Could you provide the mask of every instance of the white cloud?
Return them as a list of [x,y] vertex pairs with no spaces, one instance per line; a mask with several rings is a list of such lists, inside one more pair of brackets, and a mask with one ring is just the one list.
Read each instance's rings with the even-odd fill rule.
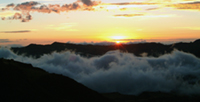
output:
[[0,48],[0,58],[14,59],[15,60],[26,63],[29,63],[36,67],[39,67],[47,71],[47,72],[61,74],[72,78],[90,88],[99,92],[119,92],[123,94],[139,94],[146,91],[154,92],[155,91],[167,92],[174,91],[179,93],[192,94],[196,93],[200,94],[200,59],[196,58],[194,55],[178,51],[174,51],[173,53],[164,55],[157,58],[149,57],[137,57],[132,54],[128,53],[122,53],[118,51],[111,51],[102,56],[89,58],[82,57],[78,55],[71,52],[65,52],[59,53],[55,52],[51,54],[47,54],[37,59],[32,58],[30,57],[18,56],[8,49],[4,48]]

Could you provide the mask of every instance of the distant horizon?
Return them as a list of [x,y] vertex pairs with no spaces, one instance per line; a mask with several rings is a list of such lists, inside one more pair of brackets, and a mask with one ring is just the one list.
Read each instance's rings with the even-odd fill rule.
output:
[[[86,44],[99,45],[115,45],[118,43],[115,41],[87,41],[77,42],[73,41],[57,40],[41,40],[43,39],[36,40],[22,39],[14,40],[4,39],[0,39],[0,46],[16,47],[20,47],[27,46],[31,44],[35,44],[44,45],[53,44],[54,42],[63,43],[79,44],[88,45]],[[196,40],[200,39],[200,38],[196,38],[198,39],[137,39],[127,40],[126,42],[118,40],[116,41],[120,41],[121,44],[130,44],[147,43],[152,43],[150,42],[160,43],[166,45],[168,45],[176,43],[183,42],[187,43],[196,41]]]

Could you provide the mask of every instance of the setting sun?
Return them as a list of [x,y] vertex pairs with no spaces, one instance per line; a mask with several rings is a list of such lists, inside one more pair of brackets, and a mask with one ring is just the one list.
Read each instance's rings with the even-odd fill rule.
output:
[[120,44],[121,41],[116,41],[116,44]]
[[126,42],[124,41],[128,38],[125,36],[113,36],[111,37],[112,41],[113,41],[117,44],[120,44],[122,42]]

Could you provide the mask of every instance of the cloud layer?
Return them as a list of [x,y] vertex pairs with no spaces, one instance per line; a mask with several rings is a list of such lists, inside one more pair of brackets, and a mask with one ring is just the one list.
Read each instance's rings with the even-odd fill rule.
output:
[[90,88],[99,92],[105,93],[108,92],[119,92],[123,94],[127,94],[136,95],[146,91],[155,92],[155,91],[168,92],[174,92],[188,94],[200,94],[200,60],[194,56],[190,54],[178,51],[174,51],[172,54],[168,54],[161,56],[157,58],[145,57],[137,57],[129,53],[122,53],[118,51],[111,51],[102,56],[89,58],[82,57],[78,55],[71,52],[65,52],[59,53],[55,52],[49,55],[44,55],[37,59],[22,56],[18,56],[8,49],[4,48],[0,48],[0,58],[14,59],[15,60],[26,63],[29,63],[36,67],[39,67],[47,71],[47,72],[61,74],[72,78]]
[[198,10],[199,12],[200,8],[200,2],[191,2],[189,3],[182,3],[170,5],[172,7],[177,8],[175,9],[186,10]]
[[1,31],[0,33],[23,33],[32,32],[29,30],[23,30],[19,31]]
[[13,42],[8,39],[0,39],[0,43],[2,43]]
[[[77,1],[71,4],[65,4],[61,6],[62,5],[56,4],[52,4],[54,5],[49,4],[49,5],[42,4],[38,2],[33,1],[27,2],[26,2],[19,4],[16,5],[12,3],[7,5],[6,7],[1,9],[1,11],[4,11],[12,9],[16,11],[20,11],[20,13],[15,13],[12,17],[8,17],[7,19],[10,20],[17,19],[21,20],[23,22],[27,22],[31,20],[32,20],[32,15],[29,13],[32,12],[46,13],[50,13],[55,12],[53,13],[67,12],[73,10],[94,10],[93,6],[95,6],[101,3],[100,1],[83,0],[77,0]],[[6,18],[4,17],[2,17],[2,20],[5,20]]]
[[[33,1],[21,3],[22,4],[15,4],[13,3],[9,4],[5,7],[0,9],[0,11],[7,11],[9,10],[14,11],[18,11],[9,17],[5,16],[1,16],[1,19],[4,20],[12,20],[17,19],[22,21],[20,22],[27,22],[33,19],[32,15],[29,13],[33,12],[46,13],[56,13],[72,11],[78,10],[82,10],[93,11],[96,9],[108,10],[109,9],[104,9],[104,6],[118,6],[115,8],[118,8],[120,10],[125,11],[129,8],[136,6],[149,6],[144,10],[148,11],[152,10],[156,10],[168,7],[174,8],[180,10],[194,10],[199,11],[200,9],[200,2],[196,0],[150,0],[138,2],[126,2],[106,3],[101,3],[101,1],[100,0],[96,1],[92,0],[77,0],[77,1],[70,4],[62,4],[64,5],[56,4],[42,4],[38,2]],[[120,17],[118,16],[125,17],[144,16],[144,14],[139,14],[141,15],[135,14],[121,14],[119,15],[113,15],[116,17]],[[101,6],[99,8],[95,8],[95,6],[99,6],[97,5]],[[124,6],[122,9],[121,6]]]

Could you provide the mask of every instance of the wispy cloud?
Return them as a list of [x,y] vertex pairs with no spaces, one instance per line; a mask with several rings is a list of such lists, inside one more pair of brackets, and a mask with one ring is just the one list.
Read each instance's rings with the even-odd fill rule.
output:
[[192,2],[188,3],[182,3],[170,5],[168,6],[173,7],[177,9],[184,10],[196,10],[200,11],[200,2]]
[[118,17],[131,17],[140,16],[144,16],[144,14],[118,14],[113,16]]
[[150,3],[146,2],[125,2],[121,3],[104,3],[101,5],[155,5],[159,3],[152,3],[148,2]]
[[146,2],[156,2],[162,4],[170,4],[181,3],[192,2],[199,1],[197,0],[149,0]]
[[200,27],[175,27],[175,29],[183,29],[196,30],[200,30]]
[[0,39],[0,43],[2,43],[13,42],[8,39]]
[[159,7],[156,7],[152,8],[145,9],[150,11],[151,10],[157,10],[161,8]]
[[49,25],[45,28],[49,29],[53,29],[57,31],[80,31],[78,29],[72,28],[78,24],[74,23],[62,23],[58,25]]
[[170,17],[174,17],[177,15],[167,14],[160,15],[148,14],[116,14],[118,15],[114,15],[114,17],[123,18],[131,18],[136,17],[149,18],[163,18]]
[[[147,1],[135,2],[128,2],[112,3],[102,3],[102,5],[115,5],[119,6],[134,5],[142,5],[140,6],[147,5],[151,5],[149,6],[154,5],[159,7],[153,7],[153,8],[151,7],[145,10],[156,10],[167,7],[170,7],[178,9],[196,10],[200,10],[200,1],[196,0],[145,0]],[[123,11],[125,8],[124,9],[121,8]]]
[[32,31],[29,30],[23,30],[19,31],[0,31],[0,33],[27,33]]
[[7,8],[12,7],[16,6],[14,5],[16,4],[13,3],[9,4],[6,6]]
[[[16,4],[12,3],[3,8],[1,8],[0,16],[2,20],[15,20],[13,19],[21,20],[21,22],[27,22],[33,19],[32,15],[31,14],[32,12],[45,13],[56,13],[72,11],[78,10],[87,11],[102,10],[117,9],[122,10],[120,11],[135,10],[137,6],[141,7],[141,8],[145,6],[145,10],[147,11],[154,10],[159,10],[157,9],[168,7],[177,9],[182,10],[196,10],[200,11],[200,2],[197,0],[148,0],[136,2],[125,2],[107,3],[103,3],[99,0],[98,1],[90,0],[77,0],[77,1],[70,3],[61,5],[59,4],[45,4],[34,1],[25,2],[20,4]],[[143,14],[124,14],[120,15],[113,15],[116,17],[129,17],[144,16]],[[155,16],[150,16],[153,17],[167,17],[165,16],[157,15]],[[145,15],[146,18],[148,16],[146,15]],[[50,1],[52,0],[48,0],[46,1]],[[47,0],[42,0],[45,1]],[[154,5],[153,7],[151,6]],[[38,1],[40,0],[36,0]]]

